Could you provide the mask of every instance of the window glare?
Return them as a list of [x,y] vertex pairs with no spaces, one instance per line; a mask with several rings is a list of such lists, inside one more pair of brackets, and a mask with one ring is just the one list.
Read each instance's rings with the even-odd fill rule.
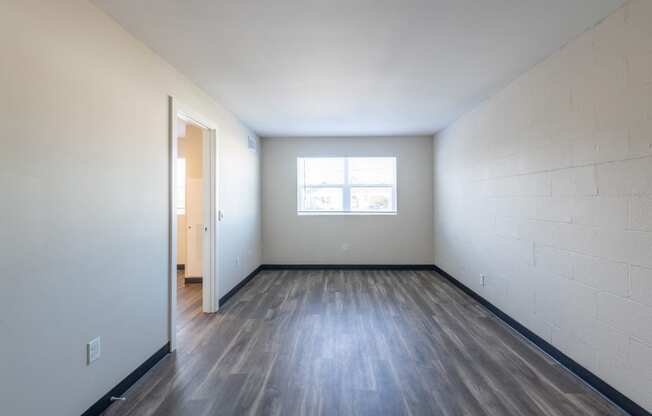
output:
[[307,188],[305,191],[305,210],[330,211],[341,211],[343,208],[343,199],[342,190],[338,188]]
[[185,215],[185,202],[186,194],[185,196],[186,182],[186,158],[177,158],[176,165],[176,186],[175,184],[176,192],[176,210],[178,215]]
[[394,174],[394,158],[349,158],[349,166],[350,182],[353,184],[393,184],[395,175]]
[[356,211],[388,211],[392,210],[392,188],[351,188],[351,210]]
[[396,213],[396,157],[318,157],[316,158],[297,158],[298,212],[323,213],[341,212],[346,213]]
[[313,158],[309,159],[304,159],[304,183],[307,185],[322,185],[343,184],[344,182],[345,173],[344,160],[340,158]]

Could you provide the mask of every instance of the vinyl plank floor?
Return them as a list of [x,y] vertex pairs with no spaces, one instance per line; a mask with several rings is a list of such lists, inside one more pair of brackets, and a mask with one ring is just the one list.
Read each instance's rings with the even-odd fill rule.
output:
[[178,285],[178,350],[162,360],[126,393],[127,401],[115,403],[105,412],[106,416],[131,415],[187,415],[191,416],[244,415],[380,415],[505,416],[537,415],[554,416],[625,415],[620,410],[534,347],[445,279],[431,271],[349,270],[280,270],[262,272],[229,301],[217,314],[201,314],[201,285]]

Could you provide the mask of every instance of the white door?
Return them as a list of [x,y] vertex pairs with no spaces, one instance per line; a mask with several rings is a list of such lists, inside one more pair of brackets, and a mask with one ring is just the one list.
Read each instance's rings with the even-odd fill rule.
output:
[[202,288],[203,298],[203,311],[209,313],[218,311],[216,295],[217,291],[217,270],[215,262],[215,256],[217,244],[217,236],[216,207],[217,197],[216,143],[215,130],[205,130],[203,137],[203,163],[202,168],[203,188],[202,194],[203,200],[203,230],[204,230],[202,243],[203,253],[202,258],[203,264],[202,268],[203,272]]
[[203,239],[204,234],[203,213],[203,181],[200,179],[188,179],[187,183],[186,216],[187,233],[186,258],[186,264],[185,277],[202,277]]

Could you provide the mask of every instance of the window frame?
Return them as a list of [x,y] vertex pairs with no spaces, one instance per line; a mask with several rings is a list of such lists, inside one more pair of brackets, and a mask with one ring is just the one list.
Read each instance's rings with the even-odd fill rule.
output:
[[[322,215],[398,215],[398,158],[395,156],[349,156],[345,157],[337,156],[299,156],[297,159],[297,215],[317,216]],[[393,163],[393,184],[380,183],[351,184],[349,165],[351,159],[392,159]],[[344,182],[341,184],[333,184],[305,185],[302,181],[302,177],[301,173],[304,169],[302,163],[306,159],[342,159],[344,162]],[[351,207],[351,190],[355,188],[383,188],[392,190],[391,210],[353,210]],[[342,190],[342,210],[311,210],[302,208],[303,191],[308,188],[323,188],[328,189],[337,188]]]

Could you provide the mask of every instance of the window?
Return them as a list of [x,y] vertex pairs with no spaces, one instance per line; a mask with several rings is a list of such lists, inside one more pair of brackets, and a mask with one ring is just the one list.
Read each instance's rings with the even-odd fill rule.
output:
[[347,158],[331,157],[322,158],[298,158],[298,214],[310,214],[345,213],[349,214],[380,213],[395,214],[397,210],[396,197],[396,157],[351,157]]
[[176,181],[175,185],[176,197],[176,209],[177,215],[185,215],[186,184],[186,158],[177,158],[176,169]]

